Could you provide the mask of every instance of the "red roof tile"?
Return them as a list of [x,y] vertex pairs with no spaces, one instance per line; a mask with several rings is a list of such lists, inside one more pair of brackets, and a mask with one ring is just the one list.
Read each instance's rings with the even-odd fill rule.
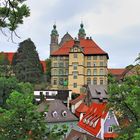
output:
[[[99,132],[101,128],[101,119],[103,115],[104,117],[104,114],[107,114],[105,110],[106,108],[106,103],[98,104],[100,103],[93,103],[89,108],[86,114],[84,115],[82,119],[78,124],[78,126],[82,128],[93,135],[96,136]],[[93,126],[94,124],[94,128]]]
[[81,113],[86,113],[89,107],[83,103],[79,104],[81,105],[76,109],[76,112]]
[[[85,55],[96,54],[96,55],[98,54],[102,54],[107,55],[108,58],[108,54],[99,47],[93,40],[89,39],[80,39],[80,46],[84,49],[84,53]],[[52,53],[52,56],[63,55],[69,55],[70,48],[72,48],[74,44],[74,40],[70,40],[70,41],[65,42],[58,50]]]
[[108,71],[110,74],[115,75],[122,75],[123,73],[126,69],[125,68],[121,68],[117,69],[109,68]]
[[[16,52],[1,52],[4,53],[6,56],[7,54],[8,59],[11,65],[13,58],[13,57],[15,53]],[[45,61],[40,61],[43,67],[43,71],[46,72],[46,65]]]

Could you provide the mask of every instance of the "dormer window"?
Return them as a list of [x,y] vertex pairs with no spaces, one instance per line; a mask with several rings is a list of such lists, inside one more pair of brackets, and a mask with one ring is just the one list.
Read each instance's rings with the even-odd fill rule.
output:
[[55,110],[52,114],[53,117],[56,118],[58,114]]
[[63,117],[67,117],[67,112],[65,111],[63,111],[62,114]]
[[44,116],[47,117],[48,115],[48,113],[46,112],[44,112]]
[[96,120],[93,124],[93,128],[95,128],[99,120]]

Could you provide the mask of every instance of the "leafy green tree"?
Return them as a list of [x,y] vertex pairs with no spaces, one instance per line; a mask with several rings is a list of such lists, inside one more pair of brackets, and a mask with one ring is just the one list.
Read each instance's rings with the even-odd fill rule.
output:
[[12,35],[13,35],[13,32],[16,36],[17,35],[15,31],[20,24],[23,24],[23,19],[26,17],[30,16],[30,12],[29,7],[28,8],[26,4],[23,3],[27,0],[0,0],[0,26],[1,30],[5,35],[5,32],[1,29],[6,29],[10,30]]
[[[117,111],[119,119],[120,120],[122,120],[122,125],[121,123],[119,132],[120,137],[116,139],[123,140],[132,140],[138,128],[140,128],[140,112],[139,108],[140,104],[140,76],[138,75],[134,75],[136,76],[129,76],[124,79],[122,83],[118,83],[114,81],[115,82],[110,82],[109,86],[108,91],[110,95],[109,101],[112,108],[113,108]],[[127,119],[127,124],[125,124],[125,122]]]
[[51,59],[49,57],[46,61],[46,65],[47,69],[46,70],[46,74],[47,82],[50,83],[51,81]]
[[137,59],[136,57],[135,61],[139,63],[137,64],[140,64],[140,54],[139,52]]
[[33,99],[33,94],[25,94],[14,91],[15,92],[11,93],[9,98],[6,102],[8,107],[8,110],[2,109],[0,110],[1,115],[0,116],[0,139],[9,140],[18,140],[16,139],[23,140],[39,140],[44,139],[44,138],[46,135],[47,128],[45,123],[43,115],[36,111],[37,110],[37,106],[36,106],[32,103]]
[[32,39],[28,39],[24,41],[19,44],[19,47],[13,58],[13,63],[12,61],[13,69],[13,70],[17,79],[21,82],[40,83],[39,82],[41,81],[43,74],[43,69],[39,59],[38,52],[37,54],[36,48],[34,44],[31,40]]

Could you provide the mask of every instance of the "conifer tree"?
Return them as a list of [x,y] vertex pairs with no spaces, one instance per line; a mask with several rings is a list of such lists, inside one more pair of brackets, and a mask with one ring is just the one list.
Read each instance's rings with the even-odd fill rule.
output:
[[22,82],[39,83],[41,80],[43,73],[43,69],[39,59],[38,52],[37,54],[36,48],[34,44],[31,40],[32,39],[28,39],[24,41],[19,44],[19,47],[13,58],[12,64],[13,66],[13,70],[17,79],[21,82]]

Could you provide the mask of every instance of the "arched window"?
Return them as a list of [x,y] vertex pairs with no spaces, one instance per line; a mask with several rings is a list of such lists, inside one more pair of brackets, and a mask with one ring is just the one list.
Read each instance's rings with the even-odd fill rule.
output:
[[91,85],[91,78],[87,78],[87,85]]
[[54,69],[53,74],[53,75],[57,75],[57,69]]

